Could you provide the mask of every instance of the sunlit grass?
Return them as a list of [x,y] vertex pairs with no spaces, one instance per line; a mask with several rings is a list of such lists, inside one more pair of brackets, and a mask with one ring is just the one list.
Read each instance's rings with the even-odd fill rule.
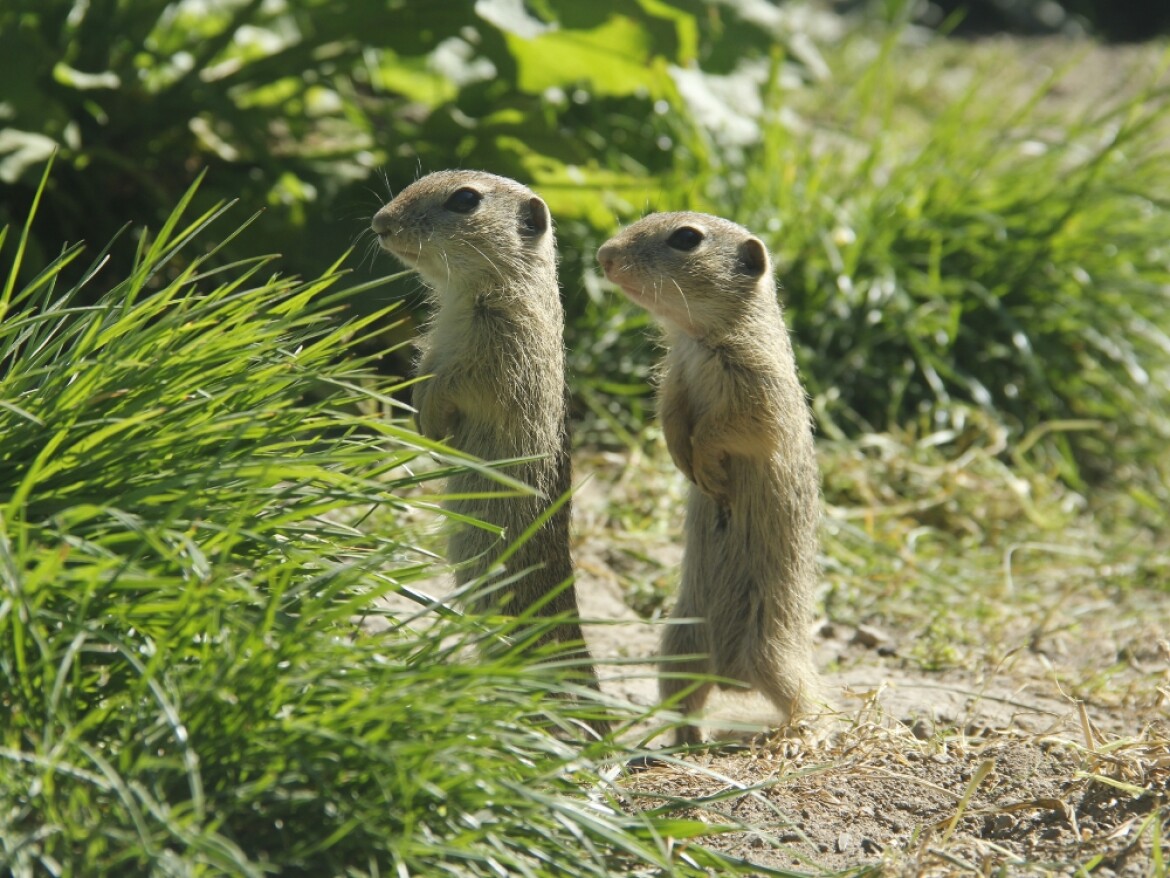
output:
[[[1015,451],[1070,484],[1119,476],[1164,502],[1166,438],[1170,433],[1170,308],[1170,191],[1165,174],[1170,128],[1166,57],[1147,50],[1127,78],[1115,73],[1112,57],[1094,56],[1086,45],[1027,61],[1028,46],[943,43],[915,33],[854,26],[822,49],[829,75],[796,82],[784,58],[776,58],[757,144],[735,147],[691,141],[682,152],[690,172],[643,210],[699,209],[737,220],[764,238],[776,258],[777,274],[804,381],[814,397],[823,434],[847,437],[911,425],[920,432],[962,427],[971,407],[989,413],[1012,432],[1005,454]],[[589,283],[588,330],[575,330],[582,398],[609,442],[637,433],[655,350],[650,336],[616,294],[607,310]],[[1099,66],[1118,82],[1113,91],[1085,91],[1086,74],[1066,85],[1081,63]]]
[[8,284],[0,336],[0,857],[0,872],[16,875],[324,874],[605,875],[622,868],[651,868],[664,875],[733,874],[746,868],[694,844],[681,853],[670,839],[696,839],[720,830],[698,821],[624,812],[601,769],[613,745],[591,741],[587,723],[601,709],[560,664],[508,648],[516,622],[429,610],[389,611],[379,599],[438,572],[419,521],[439,514],[419,485],[458,466],[475,466],[416,436],[391,398],[395,388],[354,353],[370,320],[345,316],[365,288],[346,287],[336,266],[314,282],[280,278],[266,258],[208,271],[196,245],[223,209],[186,221],[183,204],[159,233],[143,237],[133,273],[92,304],[78,305],[80,287],[58,285],[56,278],[80,247],[45,265],[29,288]]
[[1098,104],[1050,100],[1070,67],[1039,80],[1002,51],[967,52],[959,72],[954,54],[932,46],[916,48],[893,36],[871,52],[853,44],[839,55],[837,79],[822,95],[772,95],[777,115],[759,150],[748,151],[742,169],[729,168],[724,197],[736,216],[773,242],[806,378],[821,402],[822,424],[881,430],[895,424],[962,428],[965,409],[977,405],[1014,430],[1013,445],[1030,431],[1050,426],[1031,446],[1031,455],[1074,484],[1086,470],[1097,477],[1118,470],[1118,448],[1156,465],[1170,422],[1165,386],[1170,354],[1166,304],[1170,279],[1165,242],[1170,234],[1170,197],[1164,173],[1170,118],[1163,65],[1153,65]]

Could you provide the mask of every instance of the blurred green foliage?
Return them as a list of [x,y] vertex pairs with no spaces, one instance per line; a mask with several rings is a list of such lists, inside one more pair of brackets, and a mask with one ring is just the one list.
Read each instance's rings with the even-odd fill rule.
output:
[[675,157],[662,140],[678,122],[654,106],[677,97],[666,66],[713,54],[696,21],[703,4],[544,2],[538,19],[509,2],[370,0],[284,3],[255,0],[94,0],[15,0],[0,7],[0,111],[6,128],[0,138],[0,222],[22,223],[44,160],[56,148],[62,158],[45,200],[34,246],[51,256],[63,241],[101,244],[124,224],[158,223],[200,170],[210,171],[199,198],[211,203],[225,196],[270,211],[235,252],[283,251],[290,269],[307,275],[360,239],[380,201],[422,172],[455,165],[472,165],[543,183],[558,214],[606,222],[615,192],[640,204],[653,189],[646,176],[671,169]]
[[1056,33],[1078,34],[1089,33],[1120,42],[1146,40],[1170,31],[1170,5],[1148,0],[932,0],[918,5],[922,16],[927,21],[937,22],[957,12],[963,17],[958,23],[957,32],[966,35],[997,32],[1007,32],[1030,35]]
[[1170,432],[1167,386],[1170,348],[1170,185],[1164,172],[1170,128],[1170,101],[1154,67],[1135,83],[1118,80],[1119,93],[1070,117],[1057,98],[1062,72],[1030,82],[1002,56],[987,55],[983,68],[949,89],[938,85],[953,62],[953,53],[913,49],[892,35],[878,49],[870,41],[842,52],[837,78],[812,102],[776,87],[769,97],[777,122],[763,126],[761,139],[713,174],[710,187],[732,216],[760,233],[773,247],[808,381],[820,406],[821,423],[855,433],[917,423],[921,431],[964,429],[971,406],[991,411],[1018,436],[1036,429],[1053,470],[1072,482],[1113,473],[1124,459],[1160,459]]

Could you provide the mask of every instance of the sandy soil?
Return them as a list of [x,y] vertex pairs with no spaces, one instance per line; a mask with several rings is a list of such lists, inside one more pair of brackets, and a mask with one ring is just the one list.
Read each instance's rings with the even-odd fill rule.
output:
[[[871,865],[888,875],[968,874],[1003,866],[1012,874],[1060,874],[1095,861],[1094,875],[1150,876],[1154,821],[1170,836],[1170,643],[1166,642],[1170,613],[1164,593],[1136,593],[1109,607],[1088,593],[1082,606],[1064,606],[1065,616],[1082,620],[1075,628],[1058,624],[1041,634],[1021,628],[1019,647],[996,665],[926,673],[905,658],[901,632],[817,623],[818,662],[839,713],[824,719],[815,733],[775,734],[781,720],[758,695],[718,695],[707,717],[710,738],[744,741],[632,769],[620,782],[632,807],[658,807],[663,796],[716,802],[686,812],[710,821],[768,827],[768,833],[728,832],[713,846],[761,867],[814,871]],[[630,474],[596,477],[576,498],[578,594],[590,647],[600,663],[604,691],[644,707],[657,702],[653,664],[604,665],[607,660],[644,661],[655,655],[659,625],[643,620],[626,604],[619,576],[623,553],[603,510]],[[1087,704],[1064,692],[1060,682],[1121,661],[1129,665],[1112,673],[1109,689]],[[681,558],[680,542],[669,527],[656,538],[638,537],[641,556],[669,571]],[[648,746],[666,746],[662,735]]]
[[[835,869],[882,863],[884,874],[957,874],[997,866],[1083,862],[1102,856],[1094,875],[1151,875],[1148,817],[1170,823],[1166,791],[1170,778],[1170,719],[1157,709],[1083,704],[1064,695],[1040,658],[1025,657],[993,672],[956,670],[925,674],[900,662],[896,645],[884,634],[869,629],[845,630],[826,623],[820,627],[819,666],[847,665],[824,676],[840,711],[816,737],[768,737],[780,720],[763,699],[753,695],[722,695],[708,717],[714,739],[748,738],[746,745],[716,748],[632,772],[622,783],[632,802],[657,808],[663,795],[698,800],[761,785],[765,788],[724,799],[711,809],[688,809],[705,819],[770,827],[769,834],[733,832],[720,837],[714,846],[750,862],[775,868]],[[587,635],[597,659],[652,657],[657,637],[656,626],[635,620],[613,584],[584,573],[580,587],[583,615],[618,623],[589,625]],[[643,706],[655,703],[651,666],[604,667],[604,690]],[[1170,677],[1170,653],[1149,656]],[[1049,869],[1034,865],[1011,874],[1047,874]]]
[[[1071,874],[1079,863],[1101,876],[1153,876],[1155,830],[1170,839],[1170,606],[1164,593],[1136,591],[1105,607],[1096,594],[1086,594],[1082,605],[1063,606],[1064,617],[1081,620],[1075,627],[1056,621],[1041,633],[1021,626],[1018,647],[996,664],[926,673],[907,657],[906,632],[816,622],[817,658],[838,713],[824,718],[814,729],[780,730],[784,720],[757,694],[717,694],[705,719],[709,740],[728,742],[700,752],[674,755],[648,722],[623,734],[628,744],[643,744],[662,757],[625,767],[615,780],[630,809],[661,806],[663,797],[685,799],[683,814],[733,828],[708,845],[760,867],[816,873],[870,866],[885,876],[974,874],[1002,868],[1010,875]],[[609,467],[594,460],[582,468],[594,472],[574,500],[578,601],[606,695],[647,709],[657,702],[654,661],[660,626],[639,616],[625,601],[631,574],[674,578],[683,553],[676,520],[655,533],[625,533],[610,516],[615,498],[637,487],[639,464]],[[1105,665],[1112,668],[1109,686],[1087,702],[1070,697],[1061,684]],[[680,499],[683,487],[669,476],[654,502],[668,509]],[[431,580],[421,590],[440,597],[450,584]],[[662,486],[663,472],[654,472],[647,481]]]

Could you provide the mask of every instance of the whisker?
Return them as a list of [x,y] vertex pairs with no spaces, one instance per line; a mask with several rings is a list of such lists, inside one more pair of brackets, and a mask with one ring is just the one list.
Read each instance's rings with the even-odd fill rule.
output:
[[689,307],[689,303],[682,288],[674,278],[670,276],[670,281],[678,291],[687,314],[688,323],[693,324],[693,319]]
[[366,243],[365,250],[365,254],[359,262],[359,267],[365,263],[367,258],[369,261],[369,267],[372,272],[375,268],[378,255],[381,251],[380,243],[375,235]]
[[508,275],[482,250],[469,240],[465,239],[465,243],[472,249],[476,251],[491,267],[499,276],[500,280],[506,283],[508,279]]
[[[452,284],[452,275],[450,263],[447,252],[446,250],[441,250],[440,254],[446,269],[447,278],[446,285],[449,288]],[[421,251],[421,245],[420,247],[420,253]]]

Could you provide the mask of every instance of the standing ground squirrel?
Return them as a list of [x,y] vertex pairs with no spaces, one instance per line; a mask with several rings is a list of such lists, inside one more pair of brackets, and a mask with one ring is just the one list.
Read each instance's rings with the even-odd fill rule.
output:
[[[447,503],[452,511],[504,528],[504,538],[476,526],[456,525],[449,538],[449,553],[461,585],[484,574],[510,542],[522,534],[571,488],[571,462],[564,367],[563,312],[557,283],[555,242],[550,213],[544,201],[514,180],[480,172],[446,171],[428,174],[403,190],[374,216],[372,226],[383,248],[417,271],[433,294],[435,316],[420,343],[419,375],[429,376],[415,385],[414,402],[420,431],[430,439],[446,439],[453,448],[487,461],[532,458],[505,471],[539,491],[538,496],[488,497],[502,488],[483,476],[467,471],[451,477],[447,491],[458,498]],[[569,538],[570,504],[566,501],[506,563],[506,576],[519,579],[470,603],[483,610],[506,598],[505,610],[518,614],[560,589],[537,613],[578,615]],[[580,625],[574,619],[557,626],[552,637],[577,644],[587,659]]]
[[[660,694],[666,701],[694,684],[689,675],[716,675],[761,690],[790,719],[815,707],[821,693],[813,664],[810,626],[817,573],[817,532],[820,514],[819,475],[813,442],[811,413],[799,381],[765,246],[740,225],[708,215],[684,212],[649,215],[612,238],[597,253],[607,277],[664,324],[669,342],[659,394],[661,422],[672,459],[691,482],[685,526],[686,543],[679,597],[663,637]],[[712,685],[702,683],[679,703],[688,715],[700,711]],[[698,743],[702,738],[694,725],[677,731],[678,743]]]

